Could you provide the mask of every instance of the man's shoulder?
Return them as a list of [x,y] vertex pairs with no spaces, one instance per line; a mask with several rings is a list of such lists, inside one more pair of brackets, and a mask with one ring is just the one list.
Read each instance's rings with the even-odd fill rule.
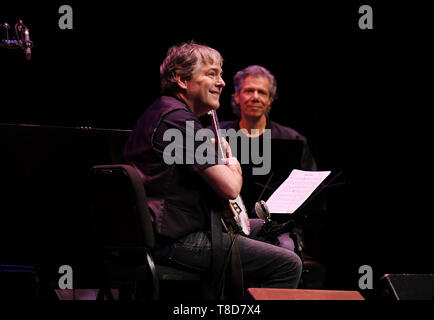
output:
[[220,121],[220,128],[223,129],[239,129],[239,120],[235,119],[236,120],[232,120]]
[[153,102],[147,110],[144,115],[146,117],[153,115],[159,118],[160,122],[163,120],[173,120],[177,122],[189,120],[197,120],[197,118],[188,108],[186,104],[179,100],[173,97],[167,96],[161,96]]
[[176,110],[183,110],[187,111],[189,110],[185,103],[173,97],[169,96],[162,96],[158,98],[151,104],[150,109],[159,109],[163,111],[164,110],[171,110],[169,111]]
[[305,141],[306,139],[307,138],[294,129],[290,127],[286,126],[284,126],[274,121],[270,121],[270,126],[271,130],[272,138],[279,139],[297,140],[301,140]]

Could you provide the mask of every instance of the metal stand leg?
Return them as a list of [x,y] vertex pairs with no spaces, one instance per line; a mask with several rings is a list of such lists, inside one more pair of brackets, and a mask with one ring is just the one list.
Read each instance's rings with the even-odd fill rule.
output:
[[290,231],[289,234],[292,239],[294,243],[294,252],[300,257],[302,264],[302,272],[300,284],[300,288],[304,288],[305,284],[304,283],[304,275],[305,271],[304,264],[304,259],[303,250],[299,240],[299,238],[295,230],[295,226],[293,226]]

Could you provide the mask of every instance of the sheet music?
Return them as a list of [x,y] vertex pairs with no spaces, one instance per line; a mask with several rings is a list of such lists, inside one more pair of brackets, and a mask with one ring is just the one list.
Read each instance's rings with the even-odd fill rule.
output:
[[269,198],[266,203],[271,213],[293,213],[302,205],[313,192],[324,180],[332,171],[306,171],[294,169],[289,176],[273,194]]

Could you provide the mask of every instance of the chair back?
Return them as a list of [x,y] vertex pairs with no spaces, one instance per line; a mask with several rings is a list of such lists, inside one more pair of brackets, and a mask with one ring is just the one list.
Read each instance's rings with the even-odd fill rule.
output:
[[130,165],[122,164],[116,164],[112,165],[101,165],[93,166],[90,170],[90,201],[95,235],[100,243],[106,248],[120,248],[131,249],[143,247],[150,249],[154,247],[155,242],[153,230],[145,192],[143,183],[136,169]]

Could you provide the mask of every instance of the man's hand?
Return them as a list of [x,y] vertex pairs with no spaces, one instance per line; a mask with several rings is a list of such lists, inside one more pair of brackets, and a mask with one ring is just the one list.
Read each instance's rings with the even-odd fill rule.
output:
[[223,163],[227,166],[232,170],[237,172],[238,174],[242,175],[242,170],[239,162],[237,158],[233,157],[228,158],[224,159],[223,158]]

